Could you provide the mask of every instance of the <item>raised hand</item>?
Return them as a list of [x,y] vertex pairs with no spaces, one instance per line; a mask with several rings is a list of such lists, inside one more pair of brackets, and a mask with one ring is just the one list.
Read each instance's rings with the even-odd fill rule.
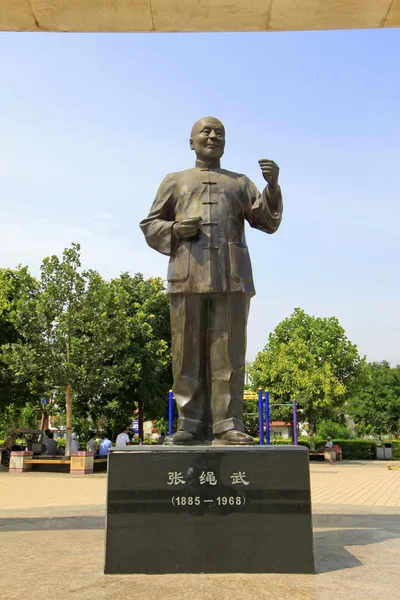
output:
[[173,233],[174,237],[182,238],[186,239],[191,238],[196,236],[199,230],[201,221],[202,221],[202,217],[198,217],[185,219],[178,223],[175,223],[173,227]]
[[276,188],[278,184],[279,172],[279,167],[274,161],[266,159],[261,159],[258,161],[261,168],[263,176],[266,181],[271,188]]

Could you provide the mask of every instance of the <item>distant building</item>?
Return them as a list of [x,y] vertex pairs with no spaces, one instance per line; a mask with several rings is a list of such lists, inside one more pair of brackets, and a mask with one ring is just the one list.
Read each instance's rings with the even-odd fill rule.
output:
[[270,435],[271,441],[274,439],[287,439],[291,438],[291,424],[283,421],[272,421],[270,424]]

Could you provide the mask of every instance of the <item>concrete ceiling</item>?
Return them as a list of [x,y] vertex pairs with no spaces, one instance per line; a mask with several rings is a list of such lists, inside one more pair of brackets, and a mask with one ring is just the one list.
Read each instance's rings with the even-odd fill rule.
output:
[[393,27],[400,26],[400,0],[0,0],[0,30],[13,31],[105,32],[187,32],[210,31],[281,31]]

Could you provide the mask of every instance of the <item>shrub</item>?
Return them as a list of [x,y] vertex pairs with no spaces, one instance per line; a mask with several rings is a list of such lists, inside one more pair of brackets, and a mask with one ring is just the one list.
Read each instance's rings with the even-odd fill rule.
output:
[[350,433],[349,429],[345,426],[330,420],[326,420],[321,422],[318,426],[318,436],[324,438],[325,441],[329,435],[331,438],[350,439]]
[[243,406],[243,417],[244,429],[246,433],[254,437],[259,436],[258,404],[255,402],[244,401]]
[[309,440],[303,439],[299,439],[298,442],[299,445],[307,447],[308,449],[310,448],[310,444]]
[[393,447],[393,459],[396,460],[400,460],[400,440],[394,440],[392,441]]
[[[319,449],[325,445],[326,440],[322,437],[318,435],[314,435],[314,440],[315,450],[319,452]],[[310,440],[309,436],[299,436],[298,441],[299,445],[308,446],[306,447],[310,448]]]
[[376,445],[375,441],[367,440],[359,440],[337,439],[332,440],[334,444],[338,444],[342,449],[342,459],[367,460],[371,460],[376,458]]

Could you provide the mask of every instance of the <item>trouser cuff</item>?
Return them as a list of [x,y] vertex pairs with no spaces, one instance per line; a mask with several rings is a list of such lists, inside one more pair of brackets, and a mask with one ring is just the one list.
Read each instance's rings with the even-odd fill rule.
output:
[[178,419],[178,430],[186,431],[195,434],[202,428],[203,424],[201,421],[194,420],[183,417],[182,417]]
[[244,427],[243,422],[239,420],[234,418],[230,418],[213,424],[213,433],[218,434],[223,433],[230,430],[235,430],[244,431]]

